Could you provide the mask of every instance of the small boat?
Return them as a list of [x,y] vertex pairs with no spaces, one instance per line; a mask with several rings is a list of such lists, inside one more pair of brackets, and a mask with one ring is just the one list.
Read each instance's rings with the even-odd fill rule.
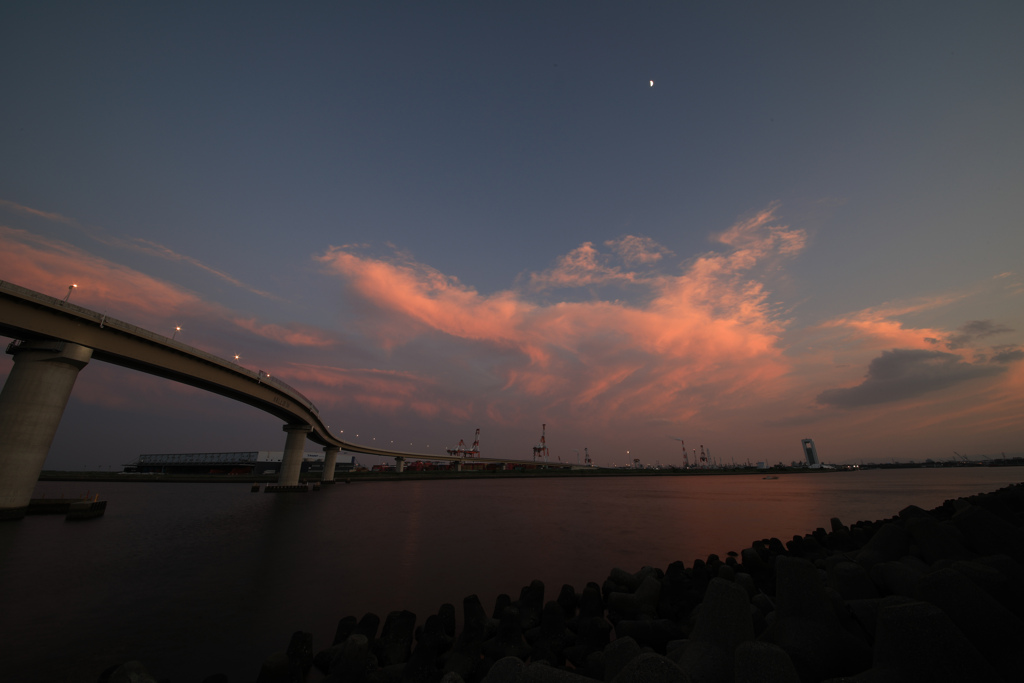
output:
[[778,479],[778,476],[774,475],[767,475],[762,478],[762,479],[767,480],[773,480]]

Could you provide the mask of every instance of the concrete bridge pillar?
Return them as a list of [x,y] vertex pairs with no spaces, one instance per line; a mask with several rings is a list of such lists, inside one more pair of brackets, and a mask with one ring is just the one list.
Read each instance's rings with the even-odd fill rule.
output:
[[287,434],[281,469],[277,483],[278,486],[298,486],[306,438],[312,427],[308,425],[287,424],[282,427]]
[[463,461],[459,460],[461,461],[457,461],[456,466],[456,471],[461,472],[463,469]]
[[324,446],[325,458],[322,480],[323,482],[334,481],[334,475],[337,455],[340,449],[335,446]]
[[75,344],[53,340],[24,342],[12,342],[6,351],[13,356],[14,364],[0,395],[0,519],[19,519],[23,517],[58,427],[78,373],[91,359],[92,349]]
[[404,472],[405,461],[405,457],[395,457],[396,465],[396,473],[400,473]]

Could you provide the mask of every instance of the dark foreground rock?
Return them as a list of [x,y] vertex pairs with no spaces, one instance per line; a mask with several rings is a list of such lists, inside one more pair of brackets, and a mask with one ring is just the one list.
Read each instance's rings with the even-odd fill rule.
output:
[[[785,542],[775,538],[754,541],[749,549],[695,561],[690,568],[677,561],[664,570],[647,566],[634,573],[615,567],[602,584],[589,583],[579,594],[569,585],[547,602],[544,584],[536,580],[521,589],[518,600],[499,595],[490,618],[475,594],[463,600],[462,632],[456,634],[454,605],[444,605],[420,625],[411,612],[342,617],[329,648],[313,654],[311,634],[296,632],[286,648],[255,668],[259,683],[482,683],[663,683],[907,683],[945,681],[1017,681],[1024,665],[1024,541],[1024,484],[948,502],[930,512],[911,506],[889,519],[846,526],[833,517],[829,526]],[[153,681],[137,661],[105,670],[99,682]]]

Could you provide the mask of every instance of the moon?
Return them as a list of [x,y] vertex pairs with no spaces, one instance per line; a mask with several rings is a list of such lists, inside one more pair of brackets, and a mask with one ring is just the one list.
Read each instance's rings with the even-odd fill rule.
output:
[[650,80],[650,87],[653,87],[654,83],[654,81],[652,80]]

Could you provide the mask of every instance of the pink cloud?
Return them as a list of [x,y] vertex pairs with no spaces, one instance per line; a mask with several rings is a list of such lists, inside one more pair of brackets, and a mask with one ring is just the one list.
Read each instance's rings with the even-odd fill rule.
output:
[[75,228],[101,244],[148,254],[165,260],[186,263],[240,288],[269,299],[280,300],[278,296],[252,287],[225,272],[216,269],[193,257],[179,253],[161,244],[148,240],[138,238],[124,239],[110,235],[98,227],[86,227],[74,219],[59,214],[47,212],[0,199],[0,206],[15,212],[69,225]]
[[591,242],[586,242],[568,254],[559,258],[557,265],[552,269],[539,273],[530,273],[530,285],[537,289],[561,287],[580,287],[598,285],[619,281],[632,282],[635,277],[633,273],[623,272],[621,268],[607,265],[607,258],[598,252]]
[[290,325],[264,324],[255,319],[237,316],[218,304],[205,301],[195,293],[127,267],[93,255],[64,242],[41,237],[25,231],[0,226],[0,271],[8,282],[60,298],[67,293],[68,284],[78,284],[71,296],[72,302],[156,331],[170,333],[176,323],[188,326],[184,321],[209,321],[232,320],[240,329],[274,341],[298,347],[329,348],[336,343],[335,337],[326,331],[306,325]]
[[[717,441],[748,444],[773,435],[789,443],[795,425],[815,427],[811,436],[833,444],[833,457],[853,457],[852,448],[940,440],[934,435],[982,430],[1005,440],[1020,433],[1019,415],[1024,411],[1024,362],[1012,361],[1019,349],[1001,321],[959,321],[948,328],[918,321],[973,294],[949,294],[905,303],[897,302],[840,315],[807,329],[797,329],[772,297],[772,277],[788,259],[807,247],[804,233],[779,223],[770,209],[743,220],[716,236],[710,250],[680,263],[667,263],[669,251],[646,238],[631,236],[603,243],[587,242],[552,262],[551,267],[520,279],[523,285],[486,294],[403,253],[386,258],[366,256],[366,245],[333,246],[317,258],[324,270],[344,285],[348,307],[344,334],[305,325],[264,323],[202,299],[198,294],[88,253],[69,244],[9,228],[0,228],[0,270],[6,280],[62,298],[71,280],[80,284],[71,300],[153,330],[180,320],[192,336],[215,328],[206,341],[242,349],[247,359],[296,387],[315,402],[325,416],[339,412],[355,422],[372,422],[378,414],[418,432],[446,423],[482,423],[516,436],[547,422],[551,442],[574,429],[580,434],[599,434],[610,450],[616,424],[628,431],[656,426],[691,443],[693,431],[676,431],[676,425],[718,434]],[[864,382],[871,361],[890,350],[941,350],[970,364],[999,363],[1004,371],[960,382],[956,386],[878,406],[868,403],[846,411],[815,402],[821,392],[855,388]],[[139,395],[148,395],[144,379],[123,383],[123,399],[104,399],[101,391],[81,393],[84,400],[112,402],[111,408],[129,409]],[[227,334],[234,330],[291,346],[301,364]],[[736,433],[736,424],[750,425],[757,437]],[[1014,279],[1008,275],[992,280],[994,291]],[[555,288],[576,288],[563,300]],[[592,440],[589,444],[596,455],[603,448]],[[339,361],[343,349],[357,352]]]
[[71,283],[78,285],[73,294],[73,302],[107,312],[113,315],[159,317],[166,320],[166,315],[188,311],[192,315],[212,309],[195,294],[127,267],[95,256],[66,243],[37,236],[25,231],[0,226],[0,265],[7,281],[57,297],[62,297]]
[[434,379],[417,373],[366,368],[345,368],[323,365],[293,363],[280,368],[276,374],[291,383],[295,383],[304,387],[304,393],[321,406],[345,407],[358,405],[362,409],[391,414],[407,410],[420,417],[435,418],[442,414],[455,418],[465,418],[469,415],[465,407],[446,402],[438,396],[439,387]]
[[[704,254],[681,276],[641,274],[613,265],[588,242],[561,259],[552,270],[531,276],[531,286],[627,283],[644,289],[641,303],[597,298],[581,302],[537,303],[521,291],[507,290],[485,296],[430,267],[403,257],[387,260],[361,256],[353,249],[331,248],[318,260],[342,279],[349,290],[371,305],[364,325],[387,349],[413,343],[426,335],[438,335],[504,354],[495,367],[502,394],[528,397],[581,414],[633,414],[672,420],[691,411],[685,393],[714,386],[715,399],[747,404],[765,391],[766,382],[783,378],[790,369],[778,342],[784,327],[767,301],[768,289],[761,283],[750,279],[748,271],[765,259],[791,252],[800,240],[789,236],[793,231],[773,225],[768,211],[726,233],[727,252]],[[634,253],[661,253],[652,242],[633,241]]]
[[626,265],[643,265],[656,263],[665,256],[671,254],[670,250],[658,244],[652,238],[628,235],[618,240],[609,240],[604,243],[622,258]]
[[[734,433],[737,422],[768,430],[791,440],[793,425],[815,424],[815,435],[843,442],[833,456],[852,457],[848,444],[864,442],[863,432],[897,441],[902,429],[912,430],[922,441],[942,418],[1011,431],[1012,415],[1021,408],[1018,363],[999,373],[959,373],[956,390],[909,396],[884,406],[866,405],[844,415],[814,400],[826,390],[855,387],[864,380],[869,363],[888,349],[927,350],[946,346],[965,332],[907,322],[960,300],[966,295],[952,294],[906,303],[889,304],[839,316],[810,328],[797,330],[771,297],[770,277],[808,244],[805,232],[779,223],[772,208],[740,221],[714,238],[717,248],[688,260],[678,274],[655,269],[663,260],[638,255],[669,252],[639,238],[604,243],[605,252],[589,241],[554,261],[552,268],[527,275],[525,287],[484,294],[406,255],[378,258],[365,255],[361,248],[331,248],[318,259],[328,271],[336,274],[361,308],[360,326],[400,361],[426,353],[441,377],[457,367],[477,368],[478,378],[457,382],[448,401],[455,407],[462,395],[471,413],[501,425],[521,425],[545,416],[548,422],[606,434],[612,425],[693,424],[723,440],[754,442]],[[390,392],[392,410],[412,410],[413,398]],[[994,409],[998,418],[959,400],[958,391]],[[556,300],[552,292],[559,287],[576,287],[575,300]],[[982,350],[966,346],[954,352],[971,364]]]
[[900,446],[920,453],[930,445],[946,457],[949,440],[969,435],[982,450],[1019,438],[1020,416],[1024,410],[1024,365],[1011,353],[1001,354],[989,346],[993,337],[1013,331],[993,321],[974,321],[959,325],[956,329],[910,324],[905,317],[918,318],[963,301],[972,293],[952,293],[905,302],[894,302],[840,316],[796,333],[802,389],[793,404],[803,405],[812,395],[828,407],[808,408],[808,415],[816,414],[820,428],[840,441],[892,450]]
[[[904,302],[892,302],[832,318],[808,330],[805,334],[819,337],[818,347],[829,349],[838,363],[852,355],[861,355],[894,348],[909,349],[933,349],[944,340],[951,338],[954,332],[932,327],[911,327],[900,319],[908,316],[941,308],[963,299],[965,295],[951,294]],[[966,350],[960,354],[967,356]]]
[[260,323],[255,318],[234,318],[233,322],[240,328],[271,340],[292,346],[326,348],[335,345],[336,341],[332,336],[320,329],[304,325],[281,326],[276,324]]

